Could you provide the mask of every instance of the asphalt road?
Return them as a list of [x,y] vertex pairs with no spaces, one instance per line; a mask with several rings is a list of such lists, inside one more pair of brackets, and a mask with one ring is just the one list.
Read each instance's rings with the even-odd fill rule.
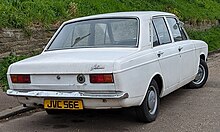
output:
[[[2,111],[6,109],[10,109],[19,105],[20,105],[17,100],[13,97],[12,96],[8,96],[3,92],[1,86],[0,89],[0,111]],[[9,103],[10,101],[10,105]]]
[[155,122],[146,124],[137,122],[135,116],[133,109],[105,110],[97,110],[66,113],[60,115],[50,116],[52,115],[47,115],[45,111],[41,111],[11,119],[4,121],[0,123],[0,131],[5,132],[16,132],[20,131],[25,132],[32,132],[51,131],[55,132],[62,131],[80,131],[84,132],[99,131],[130,131],[134,132],[147,131],[157,132],[161,131],[166,132],[220,132],[220,71],[219,73],[220,65],[220,54],[216,54],[209,57],[208,65],[209,67],[209,72],[210,72],[208,81],[204,87],[200,89],[180,89],[161,99],[161,104],[159,116]]

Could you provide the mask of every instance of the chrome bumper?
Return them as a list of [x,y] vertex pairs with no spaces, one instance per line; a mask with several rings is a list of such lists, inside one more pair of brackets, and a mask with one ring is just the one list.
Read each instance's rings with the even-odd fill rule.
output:
[[27,97],[44,98],[69,98],[90,99],[124,99],[129,97],[128,93],[120,92],[122,91],[112,92],[101,93],[95,92],[76,92],[58,91],[23,91],[11,90],[7,90],[7,95],[12,96],[23,97]]

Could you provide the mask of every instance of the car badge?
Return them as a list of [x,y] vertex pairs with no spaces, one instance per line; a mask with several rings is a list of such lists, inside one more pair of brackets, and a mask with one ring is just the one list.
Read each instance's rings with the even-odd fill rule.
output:
[[102,65],[95,64],[95,65],[91,67],[90,71],[101,69],[105,69],[105,66],[100,66]]

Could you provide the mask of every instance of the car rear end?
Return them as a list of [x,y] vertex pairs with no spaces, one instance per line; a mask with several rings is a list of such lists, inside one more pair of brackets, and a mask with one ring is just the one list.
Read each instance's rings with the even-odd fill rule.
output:
[[[65,101],[69,103],[72,102],[76,102],[72,109],[76,109],[79,107],[79,109],[88,108],[92,108],[96,109],[103,108],[110,108],[119,107],[121,106],[117,103],[118,99],[128,98],[128,94],[120,91],[115,91],[115,87],[113,73],[108,73],[110,74],[104,73],[106,74],[79,74],[65,75],[61,74],[57,75],[41,75],[19,74],[9,74],[13,89],[7,91],[7,95],[17,96],[19,101],[23,104],[30,106],[43,106],[43,104],[45,108],[71,109],[72,105],[66,105],[64,108],[64,102],[58,103],[60,101]],[[80,107],[78,105],[81,104]]]
[[[49,55],[42,55],[25,60],[16,63],[11,65],[8,70],[8,80],[10,88],[7,92],[7,94],[12,96],[16,96],[21,103],[27,106],[42,106],[48,109],[81,109],[86,108],[93,109],[97,109],[118,108],[122,107],[119,102],[119,101],[128,97],[128,93],[123,92],[119,90],[116,90],[116,86],[114,78],[113,70],[114,64],[114,60],[109,59],[115,56],[113,55],[108,57],[108,53],[109,52],[105,51],[106,54],[105,61],[100,58],[96,57],[96,59],[92,61],[93,56],[87,51],[89,58],[85,59],[80,62],[76,61],[69,61],[73,58],[67,59],[60,59],[64,56],[57,53],[52,53],[50,56],[54,57],[58,60],[56,61],[51,60],[51,57],[45,57]],[[126,51],[119,56],[123,56],[131,53]],[[68,53],[64,53],[68,56],[72,56]]]

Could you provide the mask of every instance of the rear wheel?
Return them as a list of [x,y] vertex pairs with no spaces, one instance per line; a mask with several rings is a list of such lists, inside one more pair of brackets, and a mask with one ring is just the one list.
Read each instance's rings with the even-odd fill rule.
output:
[[160,100],[159,97],[159,89],[156,81],[154,80],[152,80],[146,94],[146,96],[144,100],[141,105],[142,106],[137,107],[136,110],[136,114],[138,118],[139,121],[144,122],[151,122],[155,120],[158,114]]
[[208,78],[208,67],[205,61],[201,59],[200,62],[197,75],[196,75],[195,79],[188,84],[189,88],[201,88],[206,82]]

